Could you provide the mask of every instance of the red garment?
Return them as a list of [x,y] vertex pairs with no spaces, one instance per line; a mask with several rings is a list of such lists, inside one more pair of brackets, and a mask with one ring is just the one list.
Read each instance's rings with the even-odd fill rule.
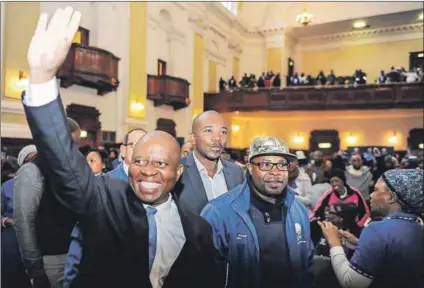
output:
[[348,196],[343,200],[339,198],[338,194],[334,190],[332,186],[326,193],[324,193],[318,201],[314,209],[312,210],[310,218],[318,217],[323,218],[323,214],[326,207],[330,206],[335,203],[341,202],[346,203],[355,203],[358,207],[358,215],[356,220],[358,227],[363,227],[366,222],[370,216],[370,211],[365,199],[357,188],[351,187],[347,187],[348,192]]

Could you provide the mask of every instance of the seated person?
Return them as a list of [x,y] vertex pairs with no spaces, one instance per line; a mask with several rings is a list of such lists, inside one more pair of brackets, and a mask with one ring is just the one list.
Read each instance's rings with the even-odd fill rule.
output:
[[383,70],[381,70],[380,75],[377,80],[377,84],[382,84],[386,83],[387,79],[387,78]]
[[327,80],[325,76],[323,71],[321,70],[316,79],[317,80],[317,84],[320,85],[326,85],[324,84],[328,81]]

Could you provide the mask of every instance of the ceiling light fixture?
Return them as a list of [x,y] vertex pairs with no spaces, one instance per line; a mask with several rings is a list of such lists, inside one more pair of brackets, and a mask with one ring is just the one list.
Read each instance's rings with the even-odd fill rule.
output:
[[305,26],[306,26],[310,23],[311,23],[314,16],[306,11],[306,9],[304,9],[302,13],[296,16],[296,22]]
[[358,21],[353,24],[353,28],[358,29],[364,28],[368,26],[366,22],[364,21]]
[[422,13],[420,13],[418,17],[418,20],[423,20],[424,18],[424,14]]

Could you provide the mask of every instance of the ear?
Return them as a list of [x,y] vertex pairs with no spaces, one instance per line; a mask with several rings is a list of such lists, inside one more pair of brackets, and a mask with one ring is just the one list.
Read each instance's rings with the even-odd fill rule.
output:
[[176,182],[178,181],[182,174],[184,170],[184,166],[181,164],[180,164],[177,169]]
[[252,174],[252,167],[251,163],[247,163],[246,166],[250,174]]
[[120,152],[121,158],[125,158],[126,150],[126,146],[122,145],[120,147]]

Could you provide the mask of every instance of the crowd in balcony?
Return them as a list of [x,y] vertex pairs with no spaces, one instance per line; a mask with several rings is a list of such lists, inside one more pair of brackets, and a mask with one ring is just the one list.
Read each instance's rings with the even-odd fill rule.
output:
[[[366,72],[361,69],[357,69],[351,76],[336,76],[335,72],[332,69],[327,76],[322,69],[316,77],[314,77],[310,74],[300,73],[295,73],[290,77],[286,77],[287,86],[321,86],[344,85],[353,85],[353,86],[370,83],[368,78]],[[239,81],[233,76],[227,81],[221,77],[219,81],[219,90],[224,91],[226,90],[231,91],[239,89],[249,89],[272,88],[277,88],[281,87],[281,78],[280,73],[274,74],[272,70],[256,78],[256,75],[252,73],[250,74],[245,73]],[[378,84],[401,83],[411,83],[424,81],[424,74],[421,68],[416,68],[409,72],[405,70],[404,66],[396,69],[393,65],[388,73],[382,70],[379,76],[374,82]]]

